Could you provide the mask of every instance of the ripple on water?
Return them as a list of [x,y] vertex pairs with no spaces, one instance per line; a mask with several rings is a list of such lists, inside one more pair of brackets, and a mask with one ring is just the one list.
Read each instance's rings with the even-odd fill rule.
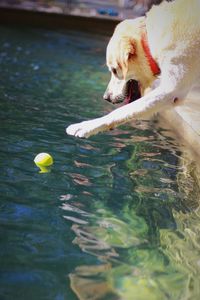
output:
[[[1,167],[0,178],[2,196],[0,203],[1,244],[0,253],[1,266],[0,283],[0,298],[5,300],[16,299],[44,299],[119,300],[141,300],[180,300],[187,299],[198,300],[200,295],[199,284],[200,269],[199,256],[199,197],[200,193],[198,160],[182,151],[181,145],[155,123],[147,121],[135,122],[86,140],[76,139],[65,135],[65,127],[69,124],[102,115],[114,108],[100,100],[109,77],[102,67],[105,59],[106,38],[82,33],[69,32],[63,33],[29,29],[0,28],[0,66],[4,72],[0,79],[1,148],[0,163]],[[40,152],[49,152],[53,157],[55,162],[50,173],[41,174],[33,162],[34,156]]]
[[[91,202],[84,205],[84,201],[81,201],[81,195],[76,195],[77,199],[69,198],[68,202],[80,201],[85,209],[83,213],[74,208],[69,210],[71,214],[64,214],[64,218],[72,223],[72,229],[75,234],[74,244],[78,245],[81,250],[98,258],[100,265],[90,265],[78,266],[70,276],[72,288],[80,299],[94,299],[87,290],[94,288],[100,299],[123,299],[132,300],[132,294],[137,295],[137,299],[181,299],[188,293],[187,284],[191,272],[174,263],[175,259],[171,259],[166,248],[167,243],[166,239],[169,232],[176,232],[177,228],[176,219],[174,212],[177,208],[177,203],[183,198],[177,186],[176,176],[183,171],[182,166],[177,164],[178,154],[174,153],[176,146],[170,144],[164,138],[164,146],[156,135],[138,136],[135,140],[123,139],[121,131],[117,137],[114,133],[114,143],[107,144],[108,149],[105,149],[103,144],[98,156],[110,156],[110,160],[103,160],[101,166],[95,157],[90,158],[90,164],[85,163],[90,153],[86,153],[74,163],[80,172],[81,168],[90,170],[105,169],[110,161],[114,163],[107,169],[110,180],[110,185],[103,197],[92,199],[100,195],[94,193],[93,186],[101,185],[101,181],[91,181],[90,186],[86,187],[86,191],[93,191],[90,195]],[[124,188],[129,196],[125,201],[121,192]],[[119,177],[123,183],[124,187],[120,187]],[[177,241],[182,244],[182,236]],[[112,159],[117,156],[121,159]],[[89,217],[85,213],[89,211]],[[140,134],[145,135],[143,130]],[[163,248],[158,247],[161,243]],[[112,285],[107,284],[112,281]]]

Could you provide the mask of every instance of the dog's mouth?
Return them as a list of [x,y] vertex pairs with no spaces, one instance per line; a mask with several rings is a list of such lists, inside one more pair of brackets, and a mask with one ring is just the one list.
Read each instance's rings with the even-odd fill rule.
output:
[[112,92],[109,91],[109,89],[107,89],[103,97],[104,99],[105,100],[114,104],[124,103],[122,104],[124,105],[130,103],[138,99],[142,96],[141,90],[141,86],[139,82],[133,79],[132,79],[127,82],[123,86],[121,93],[116,96],[116,95],[114,96]]
[[125,105],[134,101],[140,98],[141,96],[141,91],[139,82],[135,80],[132,79],[128,81],[126,87],[125,97],[123,103]]

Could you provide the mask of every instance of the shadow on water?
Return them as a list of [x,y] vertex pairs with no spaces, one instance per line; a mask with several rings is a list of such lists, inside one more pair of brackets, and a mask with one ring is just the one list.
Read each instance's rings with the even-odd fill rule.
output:
[[[68,124],[100,115],[112,109],[111,105],[100,101],[108,79],[108,74],[104,67],[107,38],[71,32],[63,33],[26,29],[0,28],[0,66],[4,76],[0,78],[1,148],[0,162],[1,166],[0,180],[2,196],[0,204],[1,246],[0,299],[41,299],[122,300],[199,299],[200,248],[199,233],[199,176],[200,168],[199,159],[189,152],[184,144],[176,139],[169,130],[162,128],[155,122],[146,121],[136,122],[86,140],[81,140],[66,136],[65,128]],[[50,173],[40,174],[33,162],[34,156],[40,152],[50,152],[55,162]]]

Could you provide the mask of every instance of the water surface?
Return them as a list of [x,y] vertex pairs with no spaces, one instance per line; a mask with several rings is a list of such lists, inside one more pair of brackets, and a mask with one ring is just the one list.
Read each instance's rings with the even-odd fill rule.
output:
[[[113,109],[111,105],[101,100],[109,75],[105,67],[105,49],[108,38],[75,32],[51,32],[46,30],[7,28],[1,27],[0,32],[0,115],[1,119],[0,134],[0,176],[1,192],[0,211],[1,237],[0,260],[0,298],[4,300],[20,299],[91,300],[152,300],[181,300],[189,299],[196,300],[200,298],[199,279],[200,272],[199,209],[199,167],[197,162],[184,151],[184,147],[171,137],[170,132],[149,121],[136,122],[86,140],[76,139],[65,134],[65,128],[69,124],[94,117],[100,116]],[[53,157],[55,162],[50,172],[41,174],[33,162],[34,156],[41,152],[49,152]]]

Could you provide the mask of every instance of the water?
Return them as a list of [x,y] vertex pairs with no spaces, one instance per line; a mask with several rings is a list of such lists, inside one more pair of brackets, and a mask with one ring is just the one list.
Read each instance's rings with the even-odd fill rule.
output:
[[[108,133],[101,134],[86,140],[76,139],[65,134],[66,125],[102,115],[113,109],[112,105],[101,100],[109,76],[105,67],[105,49],[108,38],[75,32],[53,32],[42,30],[7,28],[1,27],[0,32],[0,114],[1,118],[0,135],[1,196],[0,207],[1,240],[0,257],[0,299],[5,300],[19,299],[92,300],[158,300],[172,299],[170,300],[200,299],[199,277],[200,273],[199,206],[199,165],[178,141],[172,138],[171,132],[150,121],[137,122],[123,126]],[[41,174],[32,159],[40,152],[49,152],[53,157],[55,162],[50,172]]]

